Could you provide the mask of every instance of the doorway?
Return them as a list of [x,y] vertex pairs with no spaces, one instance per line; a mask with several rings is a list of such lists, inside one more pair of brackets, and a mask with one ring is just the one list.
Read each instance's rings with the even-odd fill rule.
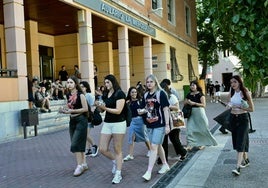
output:
[[233,73],[222,73],[222,83],[224,84],[225,88],[224,87],[224,92],[229,92],[230,90],[230,81],[233,75]]
[[54,80],[54,71],[53,54],[53,48],[44,46],[39,46],[39,50],[40,66],[40,80],[45,80],[43,79],[50,80],[53,82]]

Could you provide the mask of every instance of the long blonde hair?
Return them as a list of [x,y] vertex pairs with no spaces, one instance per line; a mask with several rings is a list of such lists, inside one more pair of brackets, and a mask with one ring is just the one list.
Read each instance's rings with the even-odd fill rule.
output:
[[[148,79],[152,79],[155,83],[156,91],[161,90],[163,90],[161,86],[160,85],[160,84],[156,76],[152,74],[148,75],[146,78],[146,83]],[[145,89],[148,91],[148,88]]]

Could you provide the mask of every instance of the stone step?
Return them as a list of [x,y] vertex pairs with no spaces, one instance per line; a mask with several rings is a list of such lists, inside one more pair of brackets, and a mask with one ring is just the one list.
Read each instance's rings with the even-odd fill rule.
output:
[[[50,101],[50,106],[51,112],[49,113],[38,113],[39,125],[38,123],[37,130],[38,134],[43,134],[51,132],[53,132],[67,128],[69,124],[69,115],[65,114],[62,114],[58,112],[58,109],[62,106],[66,105],[66,101],[64,100],[54,100]],[[34,126],[31,126],[27,127],[27,135],[29,135],[30,136],[35,134],[34,130]]]

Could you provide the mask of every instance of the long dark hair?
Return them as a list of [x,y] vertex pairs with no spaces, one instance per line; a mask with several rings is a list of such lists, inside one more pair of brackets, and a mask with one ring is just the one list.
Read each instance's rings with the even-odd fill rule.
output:
[[[245,88],[242,80],[240,76],[239,75],[235,75],[230,79],[234,79],[238,81],[240,90],[242,91],[243,95],[243,99],[248,100],[247,94],[245,93],[247,93],[247,89]],[[231,97],[234,95],[235,91],[231,86]]]
[[172,94],[170,89],[169,88],[168,84],[167,83],[162,81],[160,84],[160,85],[164,91],[165,91],[168,97],[169,100],[171,94]]
[[81,84],[86,88],[86,92],[89,93],[91,93],[91,89],[89,83],[86,81],[81,81],[80,84]]
[[[114,91],[115,92],[119,90],[121,90],[121,88],[117,80],[114,75],[110,74],[106,76],[105,76],[104,80],[106,80],[106,79],[110,81],[111,81]],[[105,86],[105,90],[103,94],[105,96],[109,95],[108,94],[106,87]]]
[[131,94],[131,90],[135,89],[137,92],[137,100],[141,100],[142,97],[138,91],[136,87],[133,86],[129,88],[128,91],[126,99],[126,101],[130,100],[128,101],[132,101]]
[[78,78],[75,76],[73,75],[68,78],[69,79],[70,79],[74,81],[76,86],[76,89],[79,91],[77,92],[82,92],[83,94],[82,88],[80,86]]
[[[198,80],[193,80],[195,81],[191,81],[190,84],[190,85],[195,84],[197,87],[197,91],[198,91],[203,95],[204,95],[201,87],[197,81]],[[192,91],[191,88],[190,90]]]

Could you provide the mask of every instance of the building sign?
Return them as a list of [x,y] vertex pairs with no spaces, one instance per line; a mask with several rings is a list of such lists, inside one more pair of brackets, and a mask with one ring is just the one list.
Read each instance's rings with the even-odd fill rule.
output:
[[154,37],[155,37],[155,29],[149,26],[148,23],[143,22],[139,20],[134,17],[127,14],[118,9],[115,8],[104,2],[100,0],[74,0],[72,1],[76,2],[105,15],[116,20],[120,21],[120,22],[130,26],[148,34]]
[[154,69],[158,67],[158,62],[157,64],[158,58],[158,56],[157,55],[153,55],[152,58],[152,68],[154,68]]

